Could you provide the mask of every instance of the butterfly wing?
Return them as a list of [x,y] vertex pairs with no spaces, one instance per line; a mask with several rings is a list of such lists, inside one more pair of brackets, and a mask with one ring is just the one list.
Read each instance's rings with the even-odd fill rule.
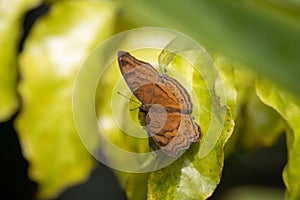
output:
[[154,67],[148,63],[138,60],[126,52],[119,52],[118,59],[120,69],[123,76],[126,82],[130,89],[137,98],[141,101],[144,106],[144,111],[148,111],[150,107],[154,104],[159,104],[165,108],[170,111],[176,111],[184,113],[192,113],[192,105],[190,97],[188,93],[185,89],[179,82],[172,78],[165,75],[159,75],[158,71]]
[[152,100],[153,97],[151,96],[153,93],[155,85],[153,84],[158,81],[159,74],[155,68],[150,65],[151,64],[136,59],[126,52],[119,52],[118,57],[118,61],[121,72],[128,86],[135,96],[144,104],[150,104]]
[[[184,87],[175,79],[170,77],[165,74],[161,74],[159,77],[159,85],[163,92],[167,94],[169,102],[168,103],[174,102],[178,103],[177,110],[171,107],[170,108],[171,110],[178,111],[182,113],[188,114],[192,113],[193,107],[192,102],[190,96]],[[168,105],[163,106],[167,108],[168,108]]]
[[177,156],[180,150],[189,148],[190,144],[200,140],[202,135],[201,132],[200,127],[193,121],[191,116],[186,114],[182,114],[178,112],[174,112],[170,113],[166,112],[161,108],[155,108],[151,107],[151,108],[147,114],[146,118],[147,128],[148,133],[153,139],[157,146],[161,148],[165,153],[171,156]]
[[180,124],[177,130],[177,133],[169,143],[165,146],[161,148],[165,153],[169,155],[174,157],[178,156],[179,151],[181,150],[188,149],[191,143],[199,141],[201,139],[202,135],[200,128],[197,123],[193,122],[192,118],[190,115],[184,114],[180,114],[181,116]]

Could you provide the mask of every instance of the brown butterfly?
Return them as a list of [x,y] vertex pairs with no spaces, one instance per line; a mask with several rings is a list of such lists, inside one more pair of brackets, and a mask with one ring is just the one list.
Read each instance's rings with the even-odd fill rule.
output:
[[164,74],[159,74],[157,70],[150,64],[136,59],[127,52],[119,51],[118,54],[118,62],[122,75],[133,94],[142,102],[142,105],[139,107],[140,111],[146,114],[146,129],[148,133],[153,139],[156,145],[160,148],[167,154],[174,157],[178,155],[179,151],[188,148],[192,142],[196,142],[200,140],[202,136],[200,128],[198,124],[194,122],[191,115],[193,108],[190,96],[184,87],[176,80]]

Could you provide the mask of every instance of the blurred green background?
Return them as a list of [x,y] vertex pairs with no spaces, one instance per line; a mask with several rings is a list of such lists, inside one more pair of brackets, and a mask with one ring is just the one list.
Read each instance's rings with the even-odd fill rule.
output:
[[[137,27],[150,26],[167,27],[184,33],[196,40],[207,49],[223,72],[224,77],[235,84],[237,95],[234,102],[235,129],[226,147],[225,162],[220,183],[210,199],[283,199],[285,188],[282,177],[282,172],[288,160],[299,154],[292,149],[291,140],[299,137],[299,126],[295,127],[300,117],[297,110],[292,121],[284,113],[263,95],[266,84],[256,88],[255,73],[260,77],[267,77],[280,86],[280,91],[291,92],[294,96],[283,95],[283,100],[290,101],[300,95],[299,81],[300,71],[300,4],[295,1],[268,0],[260,1],[184,1],[140,1],[136,0],[122,1],[48,1],[32,0],[28,1],[1,1],[0,13],[3,17],[0,21],[1,29],[0,43],[1,59],[0,78],[1,158],[1,195],[17,199],[35,199],[37,194],[41,197],[55,199],[126,199],[124,184],[120,184],[122,178],[105,166],[93,160],[81,145],[80,140],[74,134],[71,109],[63,105],[70,105],[73,83],[79,64],[93,47],[99,42],[118,32]],[[298,178],[291,190],[295,195],[292,199],[296,199],[300,192],[298,186],[300,177],[287,174],[286,176]],[[63,150],[70,153],[65,157],[60,154]],[[300,163],[295,158],[294,170]],[[286,139],[285,132],[294,134]],[[233,76],[228,76],[230,70],[235,71]],[[295,108],[299,108],[298,101],[294,101]],[[53,41],[57,46],[47,46]],[[266,106],[272,106],[278,113]],[[284,123],[278,112],[285,118]],[[61,100],[60,95],[66,96]]]

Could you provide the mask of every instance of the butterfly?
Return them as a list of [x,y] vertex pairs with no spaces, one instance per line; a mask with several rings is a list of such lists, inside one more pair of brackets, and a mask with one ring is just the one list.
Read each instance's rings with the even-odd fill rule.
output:
[[151,136],[154,142],[163,152],[172,157],[176,157],[181,150],[188,149],[191,143],[199,141],[201,139],[202,135],[200,127],[197,123],[193,121],[191,114],[193,110],[193,105],[190,96],[184,87],[175,79],[170,77],[166,74],[161,74],[150,64],[137,59],[129,54],[128,52],[120,51],[118,53],[118,64],[123,77],[131,91],[142,104],[139,108],[146,116],[146,129],[149,136]]

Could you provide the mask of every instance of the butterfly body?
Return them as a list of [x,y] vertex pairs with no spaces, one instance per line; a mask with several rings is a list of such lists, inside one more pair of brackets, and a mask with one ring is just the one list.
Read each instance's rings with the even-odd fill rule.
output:
[[122,75],[128,86],[133,93],[143,104],[139,107],[140,111],[146,114],[147,133],[153,138],[156,145],[162,149],[166,153],[171,156],[177,156],[178,152],[183,149],[187,149],[192,142],[200,141],[202,135],[199,125],[193,121],[191,114],[193,109],[193,105],[190,96],[186,90],[177,80],[170,77],[165,74],[160,74],[151,64],[138,60],[126,52],[120,51],[118,55],[118,62]]

